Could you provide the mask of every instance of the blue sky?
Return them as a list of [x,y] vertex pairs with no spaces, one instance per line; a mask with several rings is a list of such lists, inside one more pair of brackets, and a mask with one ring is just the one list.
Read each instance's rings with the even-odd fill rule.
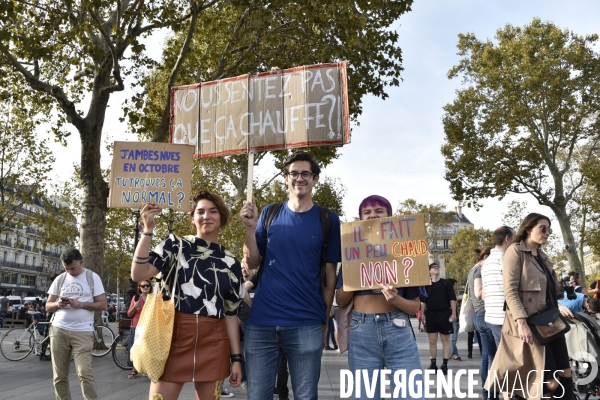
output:
[[[411,197],[422,203],[444,203],[453,209],[456,204],[452,199],[448,183],[443,179],[444,163],[440,150],[444,137],[441,119],[443,112],[442,107],[453,100],[455,91],[461,87],[460,79],[449,80],[445,77],[449,69],[458,62],[456,46],[458,33],[473,32],[480,40],[493,39],[496,30],[508,23],[519,26],[527,25],[535,17],[555,23],[563,29],[567,28],[580,35],[600,33],[600,2],[592,0],[531,1],[465,0],[416,0],[412,10],[391,27],[399,32],[405,70],[402,75],[403,81],[400,86],[388,89],[389,98],[385,101],[370,96],[363,99],[363,113],[359,118],[360,126],[353,126],[352,143],[341,148],[341,158],[325,170],[324,175],[338,178],[345,184],[347,191],[344,201],[345,218],[357,217],[357,208],[363,197],[377,193],[389,199],[394,207],[401,201]],[[500,202],[495,199],[485,200],[483,210],[464,209],[466,216],[478,227],[493,229],[498,226],[510,200],[517,198],[528,199],[525,195],[511,196]],[[127,127],[118,123],[121,101],[133,93],[126,81],[126,92],[113,96],[105,126],[105,140],[137,140],[131,135],[113,133],[125,131]],[[80,143],[78,135],[74,132],[66,148],[54,146],[57,159],[54,171],[63,179],[71,175],[73,162],[79,161]],[[530,210],[551,214],[549,209],[538,206]],[[106,153],[102,160],[103,166],[110,166],[110,157]],[[159,55],[160,46],[151,49]]]
[[[461,87],[461,79],[448,80],[446,74],[459,60],[456,47],[459,33],[473,32],[480,40],[493,39],[497,29],[509,24],[520,26],[530,23],[534,17],[553,22],[564,29],[568,28],[580,35],[600,32],[600,3],[592,1],[480,1],[472,0],[450,1],[416,0],[412,11],[404,16],[392,27],[399,32],[404,64],[403,81],[399,87],[387,90],[390,96],[386,101],[372,97],[365,99],[359,127],[353,127],[352,143],[341,148],[342,158],[332,166],[327,168],[326,173],[339,177],[346,183],[347,191],[344,207],[347,216],[357,216],[359,201],[371,194],[379,194],[389,199],[394,207],[408,197],[423,203],[443,203],[454,209],[457,204],[452,199],[448,184],[444,179],[444,160],[439,151],[444,139],[442,123],[443,105],[453,101],[456,89]],[[478,227],[493,229],[501,224],[502,215],[506,212],[508,202],[513,199],[530,199],[525,195],[508,197],[502,201],[495,199],[486,200],[482,210],[462,209],[466,216]],[[551,214],[549,209],[537,206],[531,209]]]

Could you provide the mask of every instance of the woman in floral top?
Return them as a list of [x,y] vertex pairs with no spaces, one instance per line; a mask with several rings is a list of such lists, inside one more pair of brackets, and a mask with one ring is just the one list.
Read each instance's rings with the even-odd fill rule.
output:
[[171,234],[150,252],[150,244],[155,224],[154,217],[162,212],[161,208],[152,203],[146,203],[142,206],[140,215],[144,225],[143,235],[137,247],[132,265],[132,280],[139,282],[161,273],[164,278],[163,294],[174,299],[176,312],[171,348],[164,372],[158,382],[150,384],[150,399],[176,399],[185,382],[194,382],[197,398],[202,400],[219,398],[221,381],[231,374],[230,384],[233,388],[239,386],[241,378],[241,360],[237,314],[238,306],[245,296],[240,263],[230,252],[218,243],[219,229],[227,224],[230,212],[220,197],[207,191],[201,191],[193,197],[193,206],[190,215],[191,221],[196,230],[196,235],[179,237]]

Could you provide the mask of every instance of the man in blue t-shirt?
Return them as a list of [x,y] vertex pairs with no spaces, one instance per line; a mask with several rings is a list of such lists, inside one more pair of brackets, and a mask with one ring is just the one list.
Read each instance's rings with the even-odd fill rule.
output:
[[246,326],[245,347],[246,367],[248,383],[248,398],[255,400],[271,399],[281,353],[285,352],[288,360],[294,397],[304,399],[317,399],[321,360],[328,317],[332,305],[336,278],[336,264],[341,261],[340,227],[339,217],[330,211],[331,229],[325,260],[325,286],[321,277],[321,253],[323,246],[323,233],[319,207],[312,202],[313,187],[319,180],[320,168],[311,155],[305,152],[297,152],[284,163],[284,178],[289,190],[289,200],[284,202],[266,230],[264,217],[272,205],[267,205],[259,217],[255,202],[244,202],[240,215],[246,227],[244,254],[249,268],[254,269],[263,264],[263,269]]

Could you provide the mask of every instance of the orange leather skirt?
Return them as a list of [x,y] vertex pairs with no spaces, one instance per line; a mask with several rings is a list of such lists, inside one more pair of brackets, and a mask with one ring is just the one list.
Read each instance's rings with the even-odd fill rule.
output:
[[173,336],[169,354],[163,374],[159,380],[169,382],[202,382],[222,380],[230,375],[230,353],[229,340],[227,334],[225,320],[186,313],[176,311],[174,323]]

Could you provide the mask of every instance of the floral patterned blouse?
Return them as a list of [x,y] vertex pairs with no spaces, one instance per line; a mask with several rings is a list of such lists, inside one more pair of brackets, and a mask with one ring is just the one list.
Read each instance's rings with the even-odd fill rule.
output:
[[[163,294],[174,298],[176,310],[188,313],[221,318],[227,315],[237,315],[239,305],[243,299],[245,290],[242,277],[241,264],[227,249],[216,243],[212,243],[191,235],[179,238],[171,234],[150,252],[150,258],[149,262],[162,272],[162,277],[166,277],[164,281]],[[177,270],[177,261],[180,243],[182,244],[179,270]],[[178,280],[172,297],[172,290],[176,272]]]

